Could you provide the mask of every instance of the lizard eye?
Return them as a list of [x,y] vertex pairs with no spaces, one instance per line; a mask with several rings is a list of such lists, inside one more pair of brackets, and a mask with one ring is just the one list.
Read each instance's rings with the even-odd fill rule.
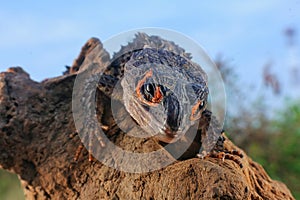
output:
[[198,110],[202,110],[204,107],[205,106],[204,101],[201,101],[201,102],[198,107]]
[[198,101],[192,108],[191,113],[190,120],[196,120],[200,118],[202,113],[205,108],[205,106],[206,106],[204,101]]
[[152,82],[149,82],[149,79],[152,75],[152,70],[149,70],[142,79],[138,82],[135,90],[136,92],[137,97],[144,103],[151,106],[155,105],[158,103],[160,103],[163,98],[164,95],[163,94],[160,86]]
[[145,83],[147,84],[143,84],[140,91],[143,97],[147,102],[154,103],[158,103],[162,100],[163,96],[160,86],[155,85],[157,84],[151,83]]
[[155,95],[155,93],[156,89],[154,84],[152,83],[148,83],[143,85],[142,84],[141,90],[142,96],[143,94],[144,99],[150,102],[151,102]]

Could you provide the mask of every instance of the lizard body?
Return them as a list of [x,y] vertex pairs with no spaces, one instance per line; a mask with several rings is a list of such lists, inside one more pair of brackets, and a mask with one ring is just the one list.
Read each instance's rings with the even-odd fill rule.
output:
[[[190,127],[196,126],[199,136],[197,142],[202,145],[197,156],[203,158],[214,152],[224,152],[223,143],[222,128],[210,111],[207,109],[209,89],[207,83],[207,76],[199,65],[191,61],[191,55],[174,43],[163,39],[157,36],[149,36],[143,33],[139,33],[134,40],[126,46],[122,46],[120,51],[114,54],[111,62],[105,69],[98,82],[97,98],[99,102],[104,98],[111,99],[115,86],[120,83],[123,91],[115,98],[123,102],[125,108],[135,123],[151,136],[163,143],[174,143],[186,133]],[[117,125],[115,121],[113,123],[106,121],[109,117],[105,114],[105,110],[108,105],[100,102],[97,108],[97,113],[102,124],[107,124],[106,129]],[[79,154],[77,151],[75,159],[78,159]],[[98,142],[103,143],[101,137]]]

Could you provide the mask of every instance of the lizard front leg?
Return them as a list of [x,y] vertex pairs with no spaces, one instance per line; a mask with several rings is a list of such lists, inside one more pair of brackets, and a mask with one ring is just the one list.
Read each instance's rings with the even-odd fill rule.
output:
[[231,160],[238,164],[241,168],[243,167],[242,163],[240,159],[243,158],[243,154],[241,152],[234,150],[228,151],[228,150],[224,148],[224,145],[225,137],[222,136],[224,132],[216,118],[214,117],[210,111],[206,110],[202,114],[199,125],[200,125],[201,133],[201,148],[197,156],[198,157],[202,159],[206,157],[212,157],[222,159],[223,161],[226,159]]
[[212,114],[210,111],[206,110],[202,113],[202,115],[199,122],[199,128],[201,131],[201,148],[198,154],[197,153],[197,157],[202,158],[208,156],[211,152],[215,150],[220,151],[223,149],[223,144],[222,129],[217,120]]

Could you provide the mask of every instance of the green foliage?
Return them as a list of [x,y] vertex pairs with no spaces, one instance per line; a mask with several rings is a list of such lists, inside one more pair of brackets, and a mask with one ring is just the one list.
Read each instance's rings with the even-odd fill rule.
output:
[[264,135],[258,140],[252,139],[249,146],[247,150],[249,154],[253,159],[262,164],[270,176],[275,179],[279,180],[285,183],[292,192],[296,199],[300,199],[300,107],[299,103],[295,102],[287,102],[287,107],[282,111],[277,113],[276,119],[270,121],[270,123],[266,126],[271,126],[269,130],[273,130],[271,131],[262,133],[256,132],[256,134]]
[[3,200],[20,200],[24,199],[24,196],[23,191],[21,188],[20,183],[16,175],[10,173],[3,170],[0,170],[0,199]]
[[[296,101],[287,100],[281,104],[283,109],[274,114],[274,112],[270,110],[267,102],[267,98],[265,94],[268,87],[262,87],[261,93],[257,96],[249,95],[250,89],[245,84],[241,84],[235,74],[234,67],[230,66],[226,60],[219,58],[216,59],[216,63],[221,73],[226,86],[227,102],[235,102],[228,105],[225,127],[226,132],[231,139],[239,146],[243,148],[251,158],[260,163],[272,178],[281,181],[286,184],[293,194],[296,199],[300,199],[300,104],[300,100]],[[273,80],[278,81],[276,76],[272,74],[266,74]],[[269,81],[264,75],[263,78],[264,82]],[[277,98],[281,94],[276,92]],[[276,91],[277,88],[271,88]],[[280,85],[275,86],[280,88]]]

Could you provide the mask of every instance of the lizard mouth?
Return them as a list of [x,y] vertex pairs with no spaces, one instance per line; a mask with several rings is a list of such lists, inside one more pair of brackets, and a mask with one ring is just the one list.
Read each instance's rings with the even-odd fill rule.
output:
[[156,135],[156,138],[160,141],[167,143],[173,143],[177,141],[179,137],[178,136],[178,131],[171,130],[167,128],[163,130],[162,129],[161,133]]
[[171,138],[173,138],[177,137],[177,131],[174,131],[168,128],[167,127],[164,131],[164,132],[166,135],[167,136]]

